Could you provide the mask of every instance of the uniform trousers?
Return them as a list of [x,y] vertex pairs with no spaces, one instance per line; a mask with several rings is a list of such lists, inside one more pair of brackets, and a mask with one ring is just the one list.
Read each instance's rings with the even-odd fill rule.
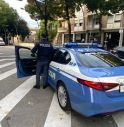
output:
[[36,72],[36,85],[38,86],[43,85],[41,86],[46,86],[48,82],[48,72],[49,66],[49,62],[45,61],[44,62],[40,61],[37,61]]

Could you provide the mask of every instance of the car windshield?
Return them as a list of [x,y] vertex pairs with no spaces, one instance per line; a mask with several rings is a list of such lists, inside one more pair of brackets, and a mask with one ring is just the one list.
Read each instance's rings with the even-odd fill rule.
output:
[[99,68],[103,67],[101,68],[106,67],[111,67],[124,66],[124,62],[115,56],[109,53],[105,52],[97,52],[89,53],[77,52],[77,57],[80,63],[84,66],[91,68],[96,68],[101,67]]

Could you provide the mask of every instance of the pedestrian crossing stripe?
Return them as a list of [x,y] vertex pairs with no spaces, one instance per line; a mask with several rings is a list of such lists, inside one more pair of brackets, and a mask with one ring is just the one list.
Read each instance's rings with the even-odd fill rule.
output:
[[11,62],[4,64],[0,65],[0,69],[11,65],[15,64],[15,62]]
[[124,127],[124,111],[120,111],[122,112],[117,112],[112,115],[113,119],[114,119],[116,124],[117,124],[118,127]]
[[20,101],[32,88],[34,84],[34,76],[32,76],[32,77],[28,79],[18,87],[5,97],[1,100],[0,101],[0,122],[4,119],[11,110],[16,106],[19,101],[20,103]]
[[54,94],[51,104],[47,117],[45,123],[44,127],[71,127],[71,112],[69,112],[67,113],[63,111],[60,107],[58,103],[56,94]]
[[16,73],[16,68],[13,69],[8,71],[7,71],[1,74],[0,75],[0,80],[2,80]]
[[10,55],[4,56],[5,55],[1,56],[0,57],[1,58],[12,58],[16,56],[14,55]]
[[5,61],[9,60],[7,61],[11,60],[9,61],[14,60],[16,59],[9,58],[7,59],[0,59],[0,62]]

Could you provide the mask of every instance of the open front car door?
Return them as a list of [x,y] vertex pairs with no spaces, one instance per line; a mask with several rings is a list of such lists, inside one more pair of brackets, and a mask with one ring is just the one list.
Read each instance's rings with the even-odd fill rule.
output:
[[16,63],[17,73],[17,77],[19,78],[28,76],[32,76],[32,75],[36,74],[36,63],[37,61],[36,56],[34,57],[31,56],[31,52],[30,48],[19,46],[15,46]]

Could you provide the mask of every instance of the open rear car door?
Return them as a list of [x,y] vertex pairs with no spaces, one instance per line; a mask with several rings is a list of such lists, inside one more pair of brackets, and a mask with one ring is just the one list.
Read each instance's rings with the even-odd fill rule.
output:
[[17,77],[19,78],[28,76],[32,76],[32,75],[36,74],[36,65],[37,61],[36,56],[34,57],[31,56],[31,49],[26,47],[19,46],[15,46],[16,63],[17,71]]

